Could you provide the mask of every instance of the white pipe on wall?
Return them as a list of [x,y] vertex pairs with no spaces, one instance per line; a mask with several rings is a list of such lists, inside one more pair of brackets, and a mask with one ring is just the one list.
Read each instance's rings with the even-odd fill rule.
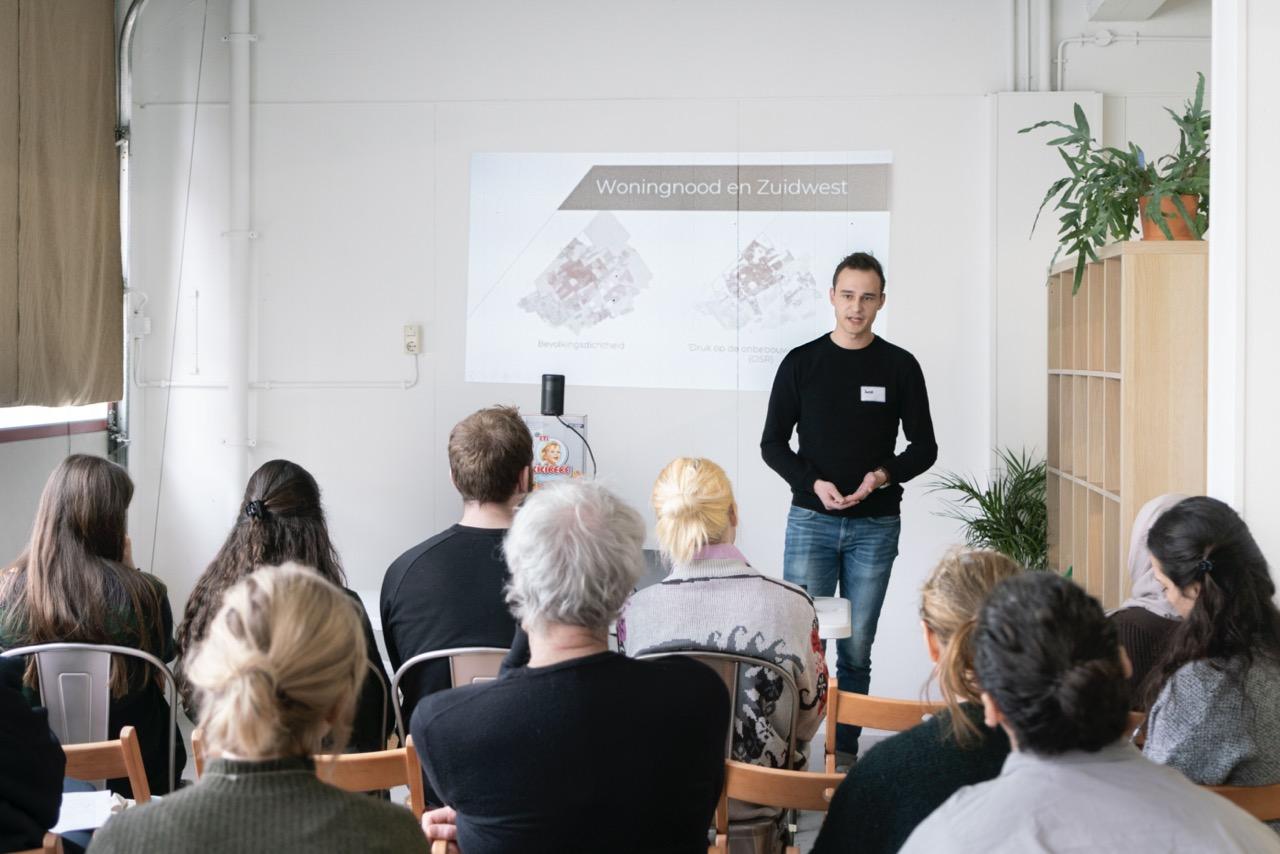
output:
[[1056,64],[1057,71],[1055,89],[1059,91],[1065,90],[1065,79],[1066,63],[1065,52],[1067,47],[1072,44],[1081,45],[1088,44],[1098,47],[1107,47],[1120,41],[1137,46],[1145,42],[1186,43],[1202,43],[1211,41],[1211,37],[1203,36],[1145,36],[1139,33],[1125,34],[1115,34],[1108,30],[1101,30],[1094,34],[1064,38],[1058,42]]
[[250,438],[249,429],[249,306],[251,218],[251,169],[250,156],[251,134],[250,114],[251,48],[250,0],[231,0],[228,33],[224,40],[229,44],[230,57],[229,124],[229,261],[227,332],[228,380],[226,445],[230,448],[232,490],[237,496],[248,475]]
[[1052,15],[1051,10],[1051,0],[1037,0],[1037,66],[1038,70],[1035,89],[1042,92],[1051,91],[1051,55],[1052,51],[1051,34]]
[[1018,50],[1018,8],[1020,0],[1009,0],[1008,7],[1009,16],[1008,20],[1009,46],[1009,63],[1006,90],[1011,92],[1017,90]]

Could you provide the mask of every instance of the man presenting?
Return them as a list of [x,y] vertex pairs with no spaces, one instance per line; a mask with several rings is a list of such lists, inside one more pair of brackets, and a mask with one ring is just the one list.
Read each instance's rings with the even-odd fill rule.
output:
[[[893,562],[899,548],[901,484],[928,470],[938,455],[922,370],[912,354],[874,335],[872,325],[886,298],[882,267],[872,255],[858,252],[843,259],[834,272],[830,300],[835,310],[835,330],[790,351],[780,364],[771,393],[761,444],[763,460],[787,481],[793,493],[785,537],[784,578],[803,587],[813,596],[831,596],[837,591],[852,604],[852,635],[837,642],[839,689],[867,694],[870,681],[870,653]],[[856,758],[860,728],[841,724],[837,733],[837,751]],[[909,446],[900,454],[894,455],[900,422]],[[793,429],[799,433],[799,452],[789,447]]]

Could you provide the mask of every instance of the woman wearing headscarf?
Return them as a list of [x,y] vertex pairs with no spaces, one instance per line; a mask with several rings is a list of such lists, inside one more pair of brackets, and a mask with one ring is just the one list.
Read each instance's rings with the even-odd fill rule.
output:
[[1148,674],[1160,658],[1167,642],[1177,626],[1178,614],[1167,600],[1162,587],[1153,574],[1152,557],[1147,545],[1148,534],[1158,518],[1187,497],[1179,494],[1165,494],[1148,501],[1139,511],[1134,520],[1128,559],[1131,587],[1130,597],[1108,617],[1117,630],[1120,643],[1129,655],[1133,670],[1130,680],[1130,696],[1135,707],[1143,707],[1143,692],[1141,688]]

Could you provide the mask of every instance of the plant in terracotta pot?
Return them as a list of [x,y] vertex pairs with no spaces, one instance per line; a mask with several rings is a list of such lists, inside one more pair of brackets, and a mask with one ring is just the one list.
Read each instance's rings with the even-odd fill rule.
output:
[[1133,235],[1135,214],[1142,213],[1144,239],[1201,239],[1208,225],[1210,151],[1209,146],[1210,115],[1203,105],[1205,79],[1199,74],[1194,97],[1187,102],[1181,115],[1167,109],[1179,130],[1178,150],[1149,163],[1143,151],[1131,142],[1123,149],[1097,144],[1080,104],[1074,105],[1074,125],[1054,120],[1041,121],[1019,132],[1026,133],[1047,126],[1059,127],[1067,133],[1046,143],[1057,148],[1070,173],[1052,184],[1042,201],[1032,228],[1033,234],[1043,209],[1056,198],[1054,208],[1062,213],[1057,246],[1050,267],[1064,250],[1076,255],[1073,294],[1078,291],[1087,262],[1098,260],[1095,249],[1110,241],[1126,241]]

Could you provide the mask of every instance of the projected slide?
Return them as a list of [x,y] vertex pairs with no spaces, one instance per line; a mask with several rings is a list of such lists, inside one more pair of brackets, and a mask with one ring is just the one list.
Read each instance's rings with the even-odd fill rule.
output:
[[[563,373],[570,384],[722,390],[768,390],[779,360],[791,348],[831,328],[830,273],[840,258],[854,250],[871,251],[888,266],[890,154],[883,152],[752,154],[705,153],[571,154],[483,153],[472,157],[466,380],[482,382],[537,382],[542,373]],[[877,321],[877,330],[887,334],[888,307]]]

